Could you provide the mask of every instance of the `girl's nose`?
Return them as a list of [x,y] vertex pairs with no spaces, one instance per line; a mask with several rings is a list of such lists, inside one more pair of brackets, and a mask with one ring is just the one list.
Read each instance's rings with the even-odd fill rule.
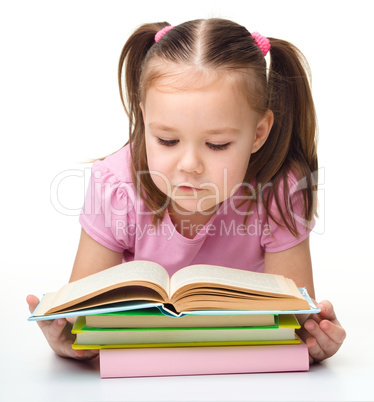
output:
[[178,170],[188,173],[202,174],[204,170],[204,166],[202,158],[199,154],[197,150],[192,147],[188,149],[183,150],[179,159],[178,164]]

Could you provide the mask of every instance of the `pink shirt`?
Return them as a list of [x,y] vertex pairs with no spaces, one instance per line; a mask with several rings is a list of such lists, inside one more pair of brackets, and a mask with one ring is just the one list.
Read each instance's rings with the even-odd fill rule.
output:
[[[218,211],[193,239],[182,236],[175,228],[167,212],[160,226],[154,228],[151,222],[152,215],[146,204],[137,196],[131,175],[129,146],[125,147],[102,161],[95,162],[92,167],[92,173],[80,219],[80,223],[87,234],[102,245],[117,252],[123,252],[124,261],[141,260],[155,261],[166,268],[170,276],[182,267],[194,264],[210,264],[261,272],[264,270],[264,253],[281,251],[293,247],[307,238],[314,224],[303,225],[297,216],[301,216],[302,206],[298,193],[294,193],[290,199],[295,213],[297,226],[300,236],[295,238],[285,226],[278,226],[272,221],[267,222],[260,208],[253,208],[245,226],[243,214],[248,207],[247,203],[239,208],[234,207],[242,200],[238,197],[244,194],[241,188],[231,197],[222,203]],[[278,217],[277,209],[274,204],[271,211]]]

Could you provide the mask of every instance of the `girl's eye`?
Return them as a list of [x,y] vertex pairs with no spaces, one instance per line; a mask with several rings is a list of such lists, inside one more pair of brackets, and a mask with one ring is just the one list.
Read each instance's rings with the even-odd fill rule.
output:
[[220,150],[224,150],[228,148],[230,144],[231,143],[221,144],[217,144],[207,143],[207,145],[210,149],[219,151]]
[[157,138],[158,143],[164,146],[169,146],[169,147],[177,144],[178,142],[178,140],[165,140],[161,138]]

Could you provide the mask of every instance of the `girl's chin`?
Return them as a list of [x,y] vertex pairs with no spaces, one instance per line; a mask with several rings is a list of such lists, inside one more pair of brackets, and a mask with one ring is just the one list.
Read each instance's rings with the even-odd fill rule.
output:
[[187,216],[197,214],[207,215],[211,215],[215,213],[219,208],[221,204],[200,205],[196,203],[196,201],[192,203],[184,202],[183,203],[172,200],[170,204],[169,209],[175,213],[182,215],[186,215]]

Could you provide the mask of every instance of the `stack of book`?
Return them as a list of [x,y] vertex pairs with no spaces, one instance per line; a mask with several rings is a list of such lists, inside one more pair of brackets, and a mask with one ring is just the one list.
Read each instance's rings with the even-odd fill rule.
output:
[[309,370],[307,347],[295,336],[295,329],[300,327],[293,314],[271,315],[272,314],[186,315],[179,318],[167,317],[156,308],[151,308],[82,317],[78,317],[72,331],[76,336],[75,349],[100,349],[100,370],[102,378],[121,377],[205,374],[242,373],[273,371],[290,371]]
[[309,369],[308,347],[297,337],[295,330],[301,328],[294,314],[318,312],[305,291],[301,292],[292,281],[281,276],[257,273],[221,267],[202,265],[184,268],[169,278],[163,267],[143,260],[117,266],[66,285],[56,293],[46,294],[30,320],[37,320],[73,316],[77,316],[72,332],[76,334],[75,349],[100,349],[100,370],[102,378],[177,375],[186,375],[294,371],[305,371]]

